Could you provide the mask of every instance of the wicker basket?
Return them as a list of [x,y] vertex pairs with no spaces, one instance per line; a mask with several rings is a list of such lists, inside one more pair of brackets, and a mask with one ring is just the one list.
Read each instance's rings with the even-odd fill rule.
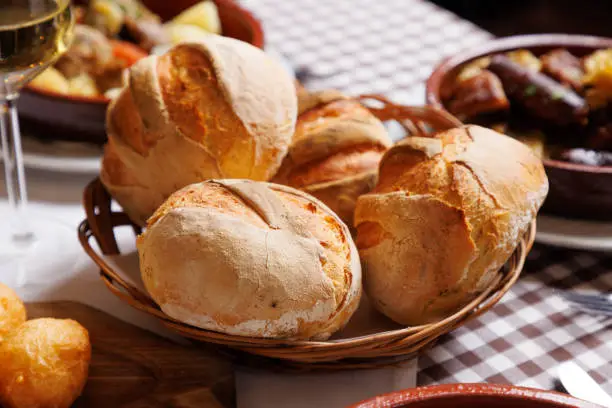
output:
[[[131,222],[125,213],[111,211],[111,198],[99,180],[95,179],[86,188],[84,194],[84,205],[87,217],[79,226],[79,238],[86,252],[99,267],[102,280],[113,293],[130,305],[157,318],[168,328],[182,336],[199,341],[223,346],[234,355],[239,355],[241,362],[251,362],[259,366],[263,364],[274,367],[307,370],[321,369],[325,370],[367,368],[389,365],[411,358],[420,351],[432,345],[438,338],[488,310],[500,300],[518,278],[535,236],[535,221],[530,227],[505,265],[487,289],[459,311],[443,320],[435,323],[412,327],[400,328],[357,337],[323,341],[293,341],[244,337],[205,330],[182,323],[164,314],[149,296],[126,281],[105,259],[103,255],[116,255],[120,253],[115,234],[115,228],[123,226],[131,226],[136,234],[140,233],[140,228]],[[410,135],[425,135],[460,124],[456,119],[449,115],[428,107],[407,107],[394,104],[379,96],[367,96],[361,97],[362,103],[383,121],[397,120]],[[101,253],[91,246],[92,237],[96,240]]]

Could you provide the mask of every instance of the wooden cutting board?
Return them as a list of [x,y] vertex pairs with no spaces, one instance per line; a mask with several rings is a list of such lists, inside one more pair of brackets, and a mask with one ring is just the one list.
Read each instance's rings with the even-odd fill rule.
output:
[[130,325],[94,308],[73,302],[28,303],[28,318],[46,317],[69,318],[76,320],[89,330],[92,346],[92,359],[87,384],[81,397],[75,402],[74,407],[103,408],[113,407],[146,408],[229,408],[235,406],[234,376],[231,364],[206,347],[192,347],[179,345],[145,330]]

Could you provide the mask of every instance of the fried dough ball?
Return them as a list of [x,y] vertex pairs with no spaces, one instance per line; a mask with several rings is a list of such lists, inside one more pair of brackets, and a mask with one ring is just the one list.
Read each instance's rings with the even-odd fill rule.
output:
[[0,405],[6,408],[68,408],[80,394],[86,382],[91,354],[91,347],[87,330],[74,320],[66,319],[41,318],[28,321],[22,325],[0,345]]
[[26,310],[24,304],[14,291],[4,284],[0,283],[0,343],[13,331],[15,330],[26,321]]

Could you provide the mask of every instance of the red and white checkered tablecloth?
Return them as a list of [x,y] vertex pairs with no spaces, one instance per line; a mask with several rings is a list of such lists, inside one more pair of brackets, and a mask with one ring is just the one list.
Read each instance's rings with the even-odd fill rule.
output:
[[[419,385],[455,382],[495,382],[554,389],[558,362],[573,359],[583,367],[612,394],[612,319],[587,315],[568,308],[557,292],[567,290],[589,290],[607,293],[612,287],[612,255],[571,251],[536,245],[530,255],[521,279],[494,309],[447,336],[419,359]],[[474,45],[491,38],[490,34],[451,13],[423,0],[242,0],[263,21],[268,45],[287,58],[295,69],[307,71],[306,85],[314,89],[336,87],[350,94],[381,93],[413,103],[423,103],[424,91],[423,83],[439,60],[463,48]]]

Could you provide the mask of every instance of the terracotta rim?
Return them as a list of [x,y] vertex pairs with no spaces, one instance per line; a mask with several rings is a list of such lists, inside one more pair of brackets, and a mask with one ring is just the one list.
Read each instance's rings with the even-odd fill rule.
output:
[[506,400],[515,400],[519,403],[526,400],[547,402],[555,404],[559,407],[592,408],[599,406],[567,395],[552,391],[498,384],[471,383],[469,384],[446,384],[414,388],[378,396],[358,403],[348,408],[373,408],[377,407],[400,408],[406,404],[422,401],[430,401],[443,398],[454,397],[466,397],[470,396],[479,397],[500,397]]
[[[426,82],[426,103],[446,111],[440,97],[440,89],[447,75],[451,73],[460,66],[474,59],[491,54],[523,48],[552,47],[566,47],[592,49],[597,48],[612,48],[612,38],[563,34],[535,34],[506,37],[489,41],[479,46],[467,49],[445,59],[437,65]],[[591,166],[549,159],[544,159],[543,162],[545,166],[564,170],[600,174],[612,174],[612,166]]]
[[[261,22],[249,11],[231,0],[214,0],[217,5],[222,4],[224,8],[231,10],[242,16],[252,32],[253,39],[248,43],[261,49],[264,49],[264,35]],[[59,100],[70,103],[82,103],[94,105],[107,105],[111,100],[103,96],[97,96],[89,97],[73,95],[67,95],[32,86],[26,86],[25,91],[50,99]],[[111,42],[122,43],[124,41],[118,41],[114,40]],[[131,42],[127,44],[133,45]]]

